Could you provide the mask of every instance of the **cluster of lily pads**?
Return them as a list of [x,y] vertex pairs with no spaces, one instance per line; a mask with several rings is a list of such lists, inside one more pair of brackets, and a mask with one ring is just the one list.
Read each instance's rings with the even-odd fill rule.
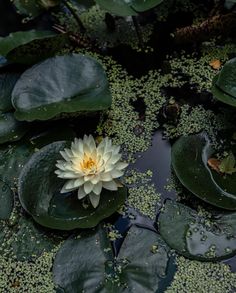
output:
[[[171,201],[167,201],[158,219],[160,233],[169,246],[174,249],[179,253],[189,258],[193,258],[203,260],[213,260],[224,259],[236,254],[236,247],[235,243],[236,233],[235,227],[236,211],[236,162],[235,158],[236,152],[236,147],[235,134],[231,129],[226,133],[218,137],[223,141],[224,147],[220,150],[216,150],[206,132],[187,136],[183,136],[176,141],[172,148],[172,163],[173,169],[178,178],[183,185],[189,192],[210,205],[207,209],[207,213],[204,215],[189,207],[181,203]],[[236,106],[236,57],[227,62],[213,80],[212,94],[218,100],[224,103],[232,106]]]
[[[53,276],[59,292],[156,292],[161,282],[168,274],[172,275],[170,257],[170,248],[186,257],[207,261],[224,259],[236,254],[236,163],[235,159],[236,151],[235,133],[230,133],[225,150],[215,150],[206,132],[179,138],[172,146],[172,163],[173,169],[179,180],[189,193],[210,206],[208,213],[203,215],[182,203],[169,200],[165,202],[157,220],[160,235],[155,231],[132,225],[118,252],[112,248],[107,227],[100,223],[122,207],[127,197],[127,189],[118,182],[126,165],[121,159],[120,149],[107,138],[101,141],[86,136],[82,139],[77,139],[77,129],[70,127],[70,120],[109,109],[112,99],[106,74],[101,64],[95,59],[82,54],[55,55],[57,51],[69,41],[68,34],[59,34],[49,31],[32,31],[16,32],[0,40],[0,86],[0,175],[1,195],[0,220],[9,220],[17,200],[36,223],[48,228],[58,230],[91,229],[82,231],[79,236],[69,238],[63,244],[57,253],[53,268]],[[236,57],[226,63],[213,81],[212,93],[217,100],[236,107]],[[161,3],[161,0],[97,0],[96,2],[107,11],[120,16],[134,16]],[[14,0],[14,4],[21,14],[33,17],[66,2],[57,0],[20,1]],[[84,125],[78,125],[79,134]]]

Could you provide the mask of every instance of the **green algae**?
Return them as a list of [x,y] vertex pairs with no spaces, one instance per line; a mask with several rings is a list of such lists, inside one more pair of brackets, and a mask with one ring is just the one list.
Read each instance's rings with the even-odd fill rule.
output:
[[19,292],[42,293],[51,293],[56,292],[52,277],[52,267],[54,259],[57,249],[50,252],[46,252],[42,254],[39,258],[32,262],[18,261],[12,258],[7,258],[3,256],[0,256],[1,273],[0,276],[0,292],[4,292],[15,293]]
[[228,293],[235,292],[236,288],[236,274],[231,272],[229,266],[221,263],[202,262],[189,260],[183,257],[177,257],[176,263],[177,265],[177,272],[171,285],[164,293],[207,293],[205,292],[214,293]]

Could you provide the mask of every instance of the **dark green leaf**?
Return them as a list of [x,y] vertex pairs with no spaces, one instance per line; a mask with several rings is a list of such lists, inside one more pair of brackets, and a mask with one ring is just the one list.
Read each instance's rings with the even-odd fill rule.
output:
[[11,101],[11,97],[12,91],[16,83],[20,76],[20,74],[18,73],[0,73],[0,111],[5,112],[12,110],[13,108]]
[[224,214],[216,218],[213,217],[209,218],[197,214],[194,210],[179,203],[176,203],[172,201],[167,201],[162,212],[161,213],[158,220],[160,233],[163,238],[171,248],[176,250],[179,253],[189,258],[204,260],[211,260],[224,259],[228,258],[236,253],[236,243],[235,239],[236,235],[235,233],[236,219],[236,213]]
[[180,181],[188,190],[201,199],[215,206],[231,210],[236,210],[236,175],[235,173],[230,176],[225,177],[211,169],[207,164],[208,159],[211,158],[214,151],[211,146],[209,139],[205,133],[194,135],[184,136],[176,141],[172,148],[172,165],[175,172]]
[[29,124],[25,122],[21,122],[16,120],[13,113],[0,113],[0,144],[7,142],[17,141],[18,140],[22,138],[29,129]]
[[228,104],[232,106],[236,106],[236,58],[234,58],[225,63],[225,64],[219,74],[214,77],[212,84],[212,92],[215,98],[219,100],[224,103]]
[[32,30],[30,31],[21,31],[12,33],[8,36],[4,38],[0,38],[0,54],[7,58],[7,60],[17,63],[21,63],[25,64],[30,65],[43,60],[49,57],[54,56],[56,52],[62,48],[67,41],[67,34],[58,35],[51,31],[40,31]]
[[89,112],[107,109],[111,104],[111,97],[108,86],[106,75],[101,65],[94,59],[81,54],[73,54],[71,55],[61,56],[48,59],[41,63],[24,72],[16,84],[12,95],[13,99],[13,104],[16,109],[15,115],[17,119],[31,121],[36,119],[43,120],[50,119],[61,113],[72,113],[85,111]]
[[0,210],[0,218],[3,219],[9,218],[10,214],[12,210],[14,201],[14,197],[13,190],[15,189],[18,179],[18,177],[24,165],[31,155],[38,149],[52,142],[67,138],[67,139],[71,139],[76,136],[71,129],[64,127],[56,128],[54,127],[49,131],[41,133],[34,137],[23,142],[20,142],[9,145],[4,144],[0,148],[0,203],[1,201]]
[[12,0],[12,1],[16,8],[18,13],[28,16],[31,18],[35,18],[47,9],[58,5],[61,1],[59,0]]
[[[53,268],[54,280],[57,285],[66,292],[77,293],[83,291],[93,293],[97,292],[110,293],[126,293],[130,292],[143,293],[155,293],[158,288],[159,281],[164,278],[167,272],[168,258],[168,249],[158,234],[152,231],[132,226],[129,231],[122,245],[119,255],[115,259],[112,253],[112,249],[110,245],[105,232],[101,229],[96,233],[86,235],[82,234],[80,238],[70,239],[65,242],[57,254]],[[155,246],[156,250],[151,249]]]
[[0,219],[3,220],[9,219],[11,212],[13,208],[14,202],[14,197],[13,193],[11,189],[4,181],[0,180],[0,203],[1,201],[0,208]]
[[59,160],[61,156],[59,152],[65,148],[67,144],[64,142],[56,142],[46,146],[32,156],[22,171],[19,180],[19,187],[18,192],[22,205],[27,212],[32,215],[36,222],[44,226],[55,229],[65,230],[69,230],[77,228],[87,228],[96,226],[101,220],[111,215],[124,203],[126,196],[126,189],[122,188],[113,192],[105,190],[101,193],[100,203],[97,209],[95,209],[90,205],[84,208],[83,201],[77,199],[77,192],[73,193],[61,194],[60,191],[65,181],[55,176],[56,164],[57,160]]
[[101,7],[110,12],[121,16],[125,16],[136,15],[140,12],[142,12],[152,8],[160,4],[163,0],[148,0],[150,1],[142,0],[128,0],[130,1],[122,0],[96,0],[97,4],[99,4]]

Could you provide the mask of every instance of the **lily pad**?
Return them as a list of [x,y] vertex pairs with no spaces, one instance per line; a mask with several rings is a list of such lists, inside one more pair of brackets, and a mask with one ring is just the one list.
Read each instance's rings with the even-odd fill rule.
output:
[[197,212],[182,204],[171,201],[167,201],[164,207],[164,209],[159,216],[158,223],[159,221],[159,230],[162,237],[172,249],[174,249],[179,253],[187,257],[206,261],[224,259],[228,258],[236,254],[236,228],[235,230],[236,222],[236,213],[222,214],[218,215],[216,219],[213,215],[211,218],[196,214]]
[[176,175],[184,186],[195,195],[206,202],[218,207],[230,210],[236,210],[236,174],[223,176],[215,171],[210,169],[207,162],[214,152],[209,139],[206,133],[202,133],[196,135],[184,136],[177,140],[172,147],[172,165]]
[[95,209],[90,205],[84,206],[83,201],[77,199],[77,192],[70,192],[65,194],[61,194],[60,191],[65,181],[55,176],[55,166],[57,161],[61,157],[60,152],[67,146],[67,142],[55,142],[44,147],[32,156],[23,169],[20,175],[19,182],[19,187],[18,191],[21,203],[25,210],[32,215],[36,222],[44,226],[55,229],[65,230],[69,230],[77,228],[88,228],[96,226],[101,220],[111,215],[124,203],[126,196],[126,188],[121,188],[116,191],[110,191],[104,190],[101,195],[101,200],[97,209]]
[[163,0],[148,0],[150,1],[142,0],[96,0],[97,4],[98,4],[103,8],[108,11],[117,15],[124,16],[129,16],[134,15],[132,16],[138,15],[139,12],[142,12],[150,9],[160,4]]
[[218,74],[213,78],[212,87],[212,92],[215,98],[219,100],[224,103],[228,104],[232,106],[236,106],[236,58],[234,58],[225,63],[225,64],[219,74]]
[[0,73],[0,111],[5,112],[7,112],[13,109],[13,107],[11,101],[11,95],[14,87],[16,83],[20,76],[20,73]]
[[60,0],[17,0],[12,0],[13,3],[17,9],[17,13],[18,12],[23,15],[27,15],[31,18],[37,17],[39,15],[46,9],[56,6],[60,3]]
[[152,231],[132,226],[129,231],[125,239],[117,257],[113,255],[111,246],[106,235],[105,231],[100,228],[96,233],[91,234],[82,234],[79,238],[69,239],[63,244],[56,256],[53,269],[54,280],[57,286],[65,292],[76,293],[83,291],[93,293],[98,292],[111,293],[109,292],[124,293],[131,292],[144,293],[156,293],[161,279],[165,277],[168,267],[168,249],[158,234]]
[[94,59],[81,54],[70,54],[72,55],[59,56],[45,60],[45,61],[34,66],[24,72],[16,84],[12,94],[12,102],[16,110],[15,117],[19,120],[25,120],[30,121],[38,119],[43,120],[50,119],[62,113],[89,112],[107,109],[111,104],[111,97],[105,72],[100,64]]
[[1,201],[0,210],[0,219],[3,220],[9,219],[14,205],[14,197],[13,193],[11,189],[4,181],[0,180],[0,203]]
[[57,245],[58,245],[60,241],[60,237],[55,237],[55,235],[47,235],[44,231],[37,228],[31,220],[26,218],[21,217],[17,227],[17,231],[9,241],[14,254],[17,258],[17,260],[21,261],[30,260],[41,255],[42,253],[50,251]]
[[22,138],[29,129],[30,125],[28,123],[19,121],[16,120],[13,113],[9,112],[10,113],[0,113],[0,144],[8,142],[16,141]]
[[51,31],[40,31],[33,30],[29,31],[22,31],[11,33],[9,36],[0,38],[0,55],[4,56],[7,60],[18,63],[28,64],[30,65],[52,56],[63,46],[68,37],[65,34],[59,35]]
[[67,127],[63,127],[57,128],[54,127],[49,131],[44,132],[27,139],[19,142],[6,145],[6,143],[0,147],[0,203],[1,201],[0,210],[0,219],[9,219],[14,203],[14,190],[15,190],[19,175],[24,165],[35,151],[48,144],[52,142],[57,141],[63,139],[72,139],[75,137],[75,133],[71,129]]

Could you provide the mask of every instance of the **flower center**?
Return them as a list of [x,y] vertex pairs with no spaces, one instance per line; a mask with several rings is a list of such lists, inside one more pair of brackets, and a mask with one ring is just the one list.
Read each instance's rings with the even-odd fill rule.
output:
[[95,173],[97,169],[97,165],[95,161],[90,157],[86,157],[88,158],[85,158],[81,164],[81,167],[84,172]]

